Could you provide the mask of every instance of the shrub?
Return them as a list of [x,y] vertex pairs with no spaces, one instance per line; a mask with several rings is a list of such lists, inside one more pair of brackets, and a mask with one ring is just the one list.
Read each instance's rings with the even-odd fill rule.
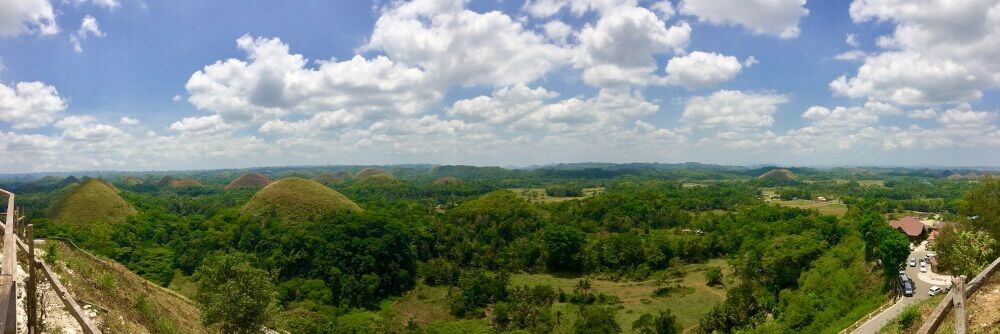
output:
[[722,273],[721,268],[713,266],[706,269],[705,273],[706,285],[713,286],[722,284],[722,280],[723,276]]
[[918,310],[916,306],[910,305],[905,308],[900,314],[898,318],[898,322],[900,330],[907,330],[919,321],[920,315]]

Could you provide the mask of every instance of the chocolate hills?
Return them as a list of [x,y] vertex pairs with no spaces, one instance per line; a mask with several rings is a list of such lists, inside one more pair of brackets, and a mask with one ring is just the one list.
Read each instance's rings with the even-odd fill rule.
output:
[[774,169],[763,174],[758,177],[758,179],[763,181],[786,182],[791,182],[795,181],[796,175],[792,172],[787,169]]
[[367,168],[358,172],[354,177],[356,181],[362,181],[377,175],[383,175],[391,177],[388,172],[381,169],[375,168]]
[[256,173],[245,173],[227,185],[224,189],[245,188],[256,188],[265,187],[273,181],[266,176]]
[[326,185],[330,185],[340,183],[346,179],[333,173],[325,172],[313,178],[312,180],[318,183]]
[[242,214],[254,216],[273,213],[280,219],[284,221],[304,221],[332,213],[349,211],[356,212],[363,211],[358,205],[340,193],[315,181],[296,177],[290,177],[278,180],[258,191],[242,209]]
[[70,189],[56,200],[48,209],[47,214],[55,224],[64,224],[79,225],[100,222],[113,224],[122,223],[129,217],[137,214],[136,210],[113,190],[98,179],[88,179]]

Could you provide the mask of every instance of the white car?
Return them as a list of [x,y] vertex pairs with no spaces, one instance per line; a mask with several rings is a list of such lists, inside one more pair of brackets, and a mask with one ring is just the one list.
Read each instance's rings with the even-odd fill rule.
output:
[[934,296],[939,294],[943,292],[943,289],[937,286],[932,286],[929,288],[928,295],[930,296]]
[[910,259],[909,260],[909,266],[911,267],[915,267],[916,265],[916,260],[912,258]]
[[919,271],[922,273],[926,273],[928,270],[926,264],[922,263],[921,263]]

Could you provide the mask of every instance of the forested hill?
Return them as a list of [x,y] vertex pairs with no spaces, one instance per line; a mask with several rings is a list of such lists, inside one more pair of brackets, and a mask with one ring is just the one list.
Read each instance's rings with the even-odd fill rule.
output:
[[[431,165],[258,168],[235,170],[153,173],[103,173],[101,181],[51,176],[4,181],[6,189],[19,189],[18,200],[31,215],[39,236],[62,236],[198,303],[205,327],[234,333],[266,327],[296,333],[481,333],[519,329],[535,333],[634,333],[688,331],[837,332],[885,301],[893,290],[894,267],[875,263],[894,263],[909,242],[884,221],[903,215],[933,215],[995,234],[985,222],[996,216],[995,206],[979,205],[998,186],[994,178],[955,180],[922,172],[858,168],[829,170],[789,168],[787,179],[758,178],[779,167],[744,168],[690,164],[649,166],[586,164],[524,169]],[[62,221],[76,211],[99,212],[109,203],[129,209],[119,220]],[[74,205],[58,205],[67,195],[106,184],[116,188],[99,188],[102,201],[74,200]],[[226,187],[251,171],[259,182],[238,182],[239,187]],[[180,184],[159,182],[166,177],[196,181]],[[974,214],[980,220],[965,223]]]

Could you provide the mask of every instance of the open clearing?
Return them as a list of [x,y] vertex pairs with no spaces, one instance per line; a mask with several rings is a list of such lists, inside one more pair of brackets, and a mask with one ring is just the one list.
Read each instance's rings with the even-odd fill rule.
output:
[[508,190],[529,201],[535,203],[550,203],[576,199],[577,200],[595,196],[604,192],[606,188],[602,187],[597,187],[593,188],[583,188],[581,191],[584,196],[574,197],[558,197],[548,196],[546,190],[543,188],[510,188]]
[[800,200],[776,200],[769,202],[784,206],[808,209],[814,209],[818,210],[820,214],[842,216],[847,213],[847,206],[837,200],[834,200],[826,202],[821,202],[809,200]]
[[[723,259],[713,259],[707,263],[685,265],[685,277],[669,279],[659,283],[653,280],[637,282],[595,279],[591,278],[592,292],[617,296],[622,303],[609,306],[616,310],[616,317],[624,333],[632,333],[631,324],[642,315],[668,309],[677,316],[686,333],[694,330],[702,316],[725,299],[726,286],[710,287],[705,284],[704,269],[709,266],[722,267],[725,285],[730,286],[735,284],[731,269]],[[448,287],[433,287],[419,284],[416,288],[397,299],[382,304],[382,312],[403,325],[412,320],[430,333],[454,333],[457,328],[463,333],[491,332],[489,319],[459,320],[450,314],[448,308]],[[511,286],[528,285],[547,285],[571,294],[579,278],[566,278],[545,274],[516,274],[511,276]],[[580,306],[568,303],[555,302],[552,309],[553,314],[561,314],[554,333],[570,333]],[[678,285],[689,289],[662,297],[654,297],[653,293],[658,287]]]

